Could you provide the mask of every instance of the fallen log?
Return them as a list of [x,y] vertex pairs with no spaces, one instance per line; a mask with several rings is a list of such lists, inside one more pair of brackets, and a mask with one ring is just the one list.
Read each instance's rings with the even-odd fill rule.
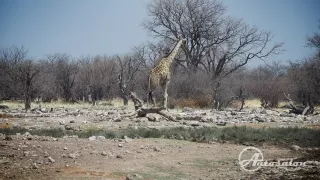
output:
[[160,115],[171,121],[176,121],[175,118],[174,118],[171,116],[162,111],[166,109],[163,107],[152,107],[148,108],[144,106],[143,101],[139,98],[137,97],[136,93],[132,92],[131,91],[130,96],[131,98],[134,103],[135,108],[137,113],[137,117],[147,117],[145,116],[149,113],[155,113]]
[[147,108],[141,107],[141,108],[137,110],[138,116],[139,117],[144,117],[149,113],[155,113],[159,114],[160,111],[166,109],[162,107],[155,107]]

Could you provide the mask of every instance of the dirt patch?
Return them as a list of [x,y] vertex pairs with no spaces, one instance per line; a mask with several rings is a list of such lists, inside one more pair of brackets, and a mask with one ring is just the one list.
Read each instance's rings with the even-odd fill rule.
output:
[[0,128],[11,128],[12,126],[12,124],[7,122],[8,123],[0,123]]
[[[25,139],[21,136],[12,136],[13,140],[10,141],[0,140],[2,159],[8,161],[5,163],[0,163],[0,176],[4,179],[113,179],[124,179],[129,174],[140,176],[144,179],[239,179],[245,179],[253,176],[262,177],[261,172],[257,172],[253,175],[241,170],[238,161],[238,156],[242,149],[246,147],[241,145],[215,143],[211,144],[199,143],[180,140],[156,139],[133,139],[129,143],[119,139],[103,140],[98,140],[80,139],[73,137],[69,137],[43,140]],[[266,159],[295,157],[299,157],[303,154],[286,149],[269,146],[267,147],[260,147],[264,154]]]
[[14,118],[14,116],[10,114],[0,114],[0,118]]
[[126,175],[122,174],[124,175],[113,173],[107,173],[102,171],[98,171],[88,170],[77,167],[63,167],[65,168],[57,169],[56,171],[58,176],[62,176],[66,178],[74,178],[78,177],[87,178],[100,178],[117,179],[125,179],[126,177]]

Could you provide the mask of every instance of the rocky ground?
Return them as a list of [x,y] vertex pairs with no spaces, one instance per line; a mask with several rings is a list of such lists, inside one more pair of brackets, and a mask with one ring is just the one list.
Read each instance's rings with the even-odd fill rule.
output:
[[0,116],[0,127],[23,127],[29,129],[54,128],[58,127],[68,129],[79,130],[94,126],[94,127],[106,129],[118,129],[130,127],[150,127],[154,128],[169,127],[186,127],[205,126],[210,127],[226,123],[227,126],[242,125],[262,127],[308,127],[319,128],[320,122],[320,114],[309,116],[305,116],[290,114],[285,111],[280,111],[261,109],[257,108],[255,109],[245,110],[241,112],[230,110],[219,111],[201,110],[196,110],[189,108],[185,108],[181,110],[170,110],[165,113],[174,119],[170,121],[159,114],[148,114],[147,117],[137,118],[134,109],[131,110],[126,108],[100,107],[99,106],[94,108],[48,108],[34,109],[31,111],[26,113],[21,109],[6,109],[2,110],[2,119]]
[[[280,179],[284,177],[294,179],[294,177],[303,177],[304,172],[313,173],[319,176],[319,164],[310,165],[311,171],[306,171],[300,168],[292,173],[280,168],[265,168],[253,173],[249,173],[240,169],[238,162],[239,153],[245,146],[215,143],[207,144],[178,140],[156,139],[108,139],[100,138],[93,140],[67,136],[63,138],[42,137],[34,136],[27,133],[23,135],[10,136],[10,139],[0,141],[1,152],[0,171],[0,176],[4,179],[245,179],[249,178],[268,179]],[[266,159],[272,159],[296,157],[301,157],[301,152],[269,146],[260,148]]]
[[[0,179],[285,179],[318,178],[320,174],[320,164],[316,162],[305,168],[291,169],[265,167],[251,174],[240,169],[238,158],[239,154],[246,146],[226,143],[211,142],[206,144],[180,140],[158,139],[132,139],[125,137],[125,139],[106,139],[102,137],[93,137],[81,139],[76,136],[67,136],[60,138],[33,135],[27,133],[8,136],[0,133]],[[308,116],[293,115],[283,111],[279,112],[274,110],[252,109],[241,112],[230,110],[221,111],[199,110],[188,108],[166,112],[173,120],[169,120],[157,114],[150,114],[146,117],[136,118],[132,109],[98,106],[93,108],[38,108],[26,113],[20,109],[3,109],[0,113],[0,128],[25,128],[31,132],[36,129],[60,128],[73,131],[81,131],[92,127],[112,130],[123,129],[130,127],[162,128],[167,127],[196,127],[224,125],[228,126],[241,125],[256,127],[307,127],[319,129],[320,121],[320,115]],[[315,154],[320,153],[318,148],[301,150],[299,147],[291,149],[264,145],[260,148],[265,158],[271,160],[281,158],[301,158],[305,161],[315,159],[305,158],[305,154]]]

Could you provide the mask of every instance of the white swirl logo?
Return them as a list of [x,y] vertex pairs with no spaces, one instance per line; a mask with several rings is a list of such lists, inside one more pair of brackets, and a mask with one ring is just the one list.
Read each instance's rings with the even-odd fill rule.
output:
[[[257,170],[261,168],[261,166],[260,165],[264,158],[262,153],[260,149],[253,147],[246,147],[248,148],[244,148],[240,153],[238,158],[241,169],[245,170],[246,171],[252,172]],[[244,153],[248,152],[246,151],[252,151],[254,152],[253,156],[249,159],[243,159]]]
[[[289,167],[294,170],[299,168],[296,167],[303,167],[308,166],[307,163],[309,162],[304,162],[294,161],[293,158],[285,159],[279,159],[276,161],[264,161],[263,153],[262,153],[260,149],[253,147],[248,147],[243,149],[240,153],[238,158],[239,162],[239,164],[242,170],[250,172],[256,171],[262,167],[278,167],[287,169]],[[308,163],[317,162],[315,161],[311,161]]]

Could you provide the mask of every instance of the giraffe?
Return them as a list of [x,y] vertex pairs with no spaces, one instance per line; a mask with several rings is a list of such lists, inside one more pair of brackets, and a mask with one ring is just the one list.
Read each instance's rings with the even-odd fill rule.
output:
[[163,57],[154,68],[150,71],[148,79],[148,95],[147,104],[149,104],[149,99],[153,102],[154,107],[156,105],[155,100],[153,96],[153,92],[159,84],[162,88],[164,92],[164,102],[163,107],[167,110],[168,110],[167,105],[168,95],[167,90],[170,80],[170,67],[181,46],[186,42],[186,39],[182,38],[181,37],[172,50],[168,55]]

